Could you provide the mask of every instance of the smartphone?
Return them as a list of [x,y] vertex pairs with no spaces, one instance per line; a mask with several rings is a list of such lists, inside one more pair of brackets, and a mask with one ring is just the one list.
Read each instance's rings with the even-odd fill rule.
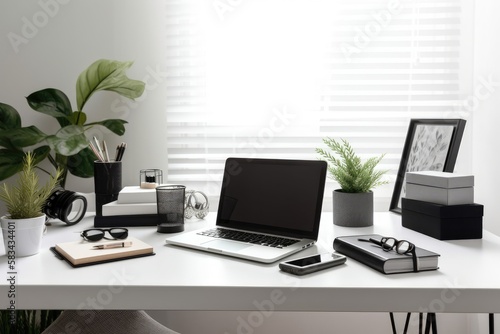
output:
[[324,253],[283,262],[279,263],[279,268],[283,271],[293,274],[298,275],[303,275],[307,274],[342,264],[346,262],[346,257],[343,255],[335,253],[332,254],[328,253]]

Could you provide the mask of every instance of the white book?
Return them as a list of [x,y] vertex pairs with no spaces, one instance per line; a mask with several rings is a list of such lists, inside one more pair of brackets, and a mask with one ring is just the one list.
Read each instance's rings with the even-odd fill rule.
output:
[[449,188],[451,189],[434,187],[410,183],[406,183],[406,198],[416,200],[428,202],[445,205],[451,205],[474,204],[474,191],[473,187],[455,188]]
[[118,199],[118,203],[122,204],[141,203],[156,203],[156,189],[154,188],[144,189],[146,188],[140,188],[140,186],[126,186],[119,192]]
[[150,214],[157,214],[157,202],[151,203],[139,203],[121,204],[117,201],[113,201],[102,206],[102,216],[127,215]]

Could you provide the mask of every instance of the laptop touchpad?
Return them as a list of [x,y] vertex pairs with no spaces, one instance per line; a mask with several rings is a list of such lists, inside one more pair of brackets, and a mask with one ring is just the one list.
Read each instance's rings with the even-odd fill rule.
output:
[[203,243],[203,246],[205,246],[211,249],[214,249],[219,250],[223,252],[225,251],[230,252],[234,252],[250,247],[254,246],[250,244],[239,243],[230,241],[222,240],[212,240],[207,242]]

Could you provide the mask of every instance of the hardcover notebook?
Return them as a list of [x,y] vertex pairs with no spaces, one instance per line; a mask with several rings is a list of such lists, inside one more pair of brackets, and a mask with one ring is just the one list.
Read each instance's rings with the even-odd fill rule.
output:
[[[320,221],[327,166],[325,161],[227,158],[225,166],[215,228],[220,229],[224,233],[238,231],[275,237],[280,241],[266,243],[255,241],[253,234],[247,241],[229,240],[209,235],[220,235],[221,231],[202,234],[206,229],[183,233],[166,239],[166,243],[226,255],[267,263],[276,261],[313,245],[317,239]],[[294,244],[288,245],[282,238],[291,239]]]
[[[373,243],[361,241],[358,239],[366,239],[372,238],[379,240],[383,237],[374,233],[369,235],[364,235],[344,236],[335,238],[333,247],[336,251],[373,268],[385,274],[389,274],[409,272],[413,272],[413,260],[411,255],[405,255],[397,254],[394,250],[390,251],[385,251],[379,246]],[[439,254],[415,246],[415,250],[418,260],[419,271],[438,270],[438,262]]]
[[[77,267],[114,261],[152,255],[156,255],[153,251],[153,247],[136,238],[130,237],[124,240],[103,240],[95,242],[79,241],[69,242],[56,244],[52,249],[60,258],[65,260],[70,263],[73,267]],[[117,242],[128,241],[132,242],[131,247],[126,247],[103,249],[94,249],[94,246],[117,243]]]

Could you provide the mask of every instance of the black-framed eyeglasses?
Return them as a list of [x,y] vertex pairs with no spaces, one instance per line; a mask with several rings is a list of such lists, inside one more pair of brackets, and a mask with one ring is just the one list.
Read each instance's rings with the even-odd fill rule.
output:
[[[125,239],[128,237],[128,229],[124,228],[114,228],[104,229],[94,228],[92,229],[88,229],[81,232],[81,237],[88,241],[98,241],[104,238],[104,239],[108,240]],[[106,237],[106,233],[107,231],[112,238]]]
[[406,240],[398,240],[392,237],[383,237],[379,240],[373,238],[365,239],[357,239],[360,241],[372,242],[373,243],[380,246],[384,251],[388,252],[394,250],[397,254],[406,255],[412,255],[413,265],[413,271],[416,272],[418,271],[418,260],[416,255],[415,248],[416,248],[414,244]]

